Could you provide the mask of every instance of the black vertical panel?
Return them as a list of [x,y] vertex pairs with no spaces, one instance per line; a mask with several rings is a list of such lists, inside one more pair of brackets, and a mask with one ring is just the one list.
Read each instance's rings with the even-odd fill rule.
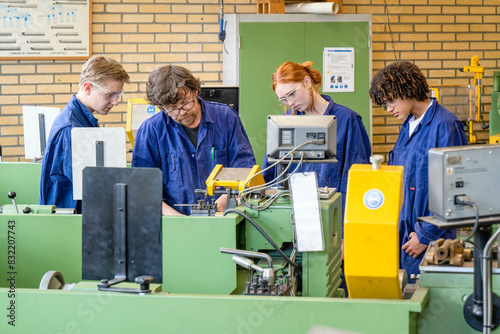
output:
[[82,279],[91,280],[112,279],[115,275],[115,212],[121,212],[115,209],[115,184],[126,184],[126,231],[127,281],[133,282],[136,276],[150,275],[155,277],[155,282],[162,283],[162,257],[161,224],[162,174],[160,170],[155,168],[121,168],[99,167],[86,167],[83,171],[82,266]]

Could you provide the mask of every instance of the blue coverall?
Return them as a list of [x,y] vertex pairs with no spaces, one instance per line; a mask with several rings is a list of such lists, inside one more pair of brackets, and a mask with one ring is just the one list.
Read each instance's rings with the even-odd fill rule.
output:
[[144,122],[139,129],[136,136],[132,162],[132,167],[156,167],[161,169],[163,174],[163,201],[174,209],[183,214],[190,214],[190,207],[182,206],[175,206],[175,204],[196,204],[199,199],[204,199],[203,195],[194,194],[196,189],[206,189],[206,181],[216,164],[221,164],[225,167],[251,167],[255,165],[255,157],[247,136],[239,118],[235,111],[226,105],[213,102],[206,102],[198,97],[202,112],[201,120],[199,125],[198,142],[196,147],[192,144],[183,127],[163,112],[156,114]]
[[[421,221],[417,221],[417,217],[432,216],[428,208],[428,152],[430,148],[467,145],[467,139],[461,121],[453,114],[434,100],[432,105],[428,108],[421,121],[414,130],[413,134],[409,138],[409,122],[411,115],[403,123],[399,136],[393,150],[389,154],[389,165],[404,165],[404,202],[400,213],[399,238],[401,248],[410,238],[410,232],[416,232],[419,242],[426,245],[440,238],[455,238],[457,230],[448,230],[442,231],[434,225]],[[419,273],[419,266],[425,252],[415,259],[400,249],[400,267],[407,270],[408,275]]]
[[50,132],[43,159],[41,174],[39,200],[39,204],[55,205],[60,208],[74,208],[81,214],[81,201],[73,200],[71,130],[75,127],[99,127],[98,121],[86,107],[73,95],[70,101],[55,119]]

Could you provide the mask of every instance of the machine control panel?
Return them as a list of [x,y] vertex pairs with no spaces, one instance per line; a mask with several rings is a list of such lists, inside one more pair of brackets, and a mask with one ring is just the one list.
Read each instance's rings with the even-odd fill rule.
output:
[[500,179],[497,174],[500,169],[500,144],[483,145],[437,148],[429,150],[429,209],[436,218],[443,220],[454,220],[475,218],[475,213],[472,206],[457,203],[457,197],[466,198],[476,205],[479,212],[479,216],[484,217],[500,215],[500,208],[497,203],[500,192]]

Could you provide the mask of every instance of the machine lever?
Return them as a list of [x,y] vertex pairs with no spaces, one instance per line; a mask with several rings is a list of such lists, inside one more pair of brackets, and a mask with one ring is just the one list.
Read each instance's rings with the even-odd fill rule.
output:
[[155,278],[152,276],[139,276],[135,278],[135,282],[138,284],[140,284],[140,289],[143,290],[149,290],[149,285],[155,281]]
[[12,201],[14,209],[16,214],[20,214],[19,213],[15,199],[16,195],[17,194],[13,191],[10,191],[8,194],[8,196]]
[[257,270],[255,271],[263,272],[264,270],[263,268],[255,264],[254,261],[251,260],[245,257],[241,256],[235,254],[234,256],[233,254],[233,262],[243,267],[243,268]]

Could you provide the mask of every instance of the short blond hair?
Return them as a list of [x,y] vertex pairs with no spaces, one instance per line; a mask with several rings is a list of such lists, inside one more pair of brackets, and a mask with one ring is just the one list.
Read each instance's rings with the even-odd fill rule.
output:
[[127,83],[130,83],[130,78],[129,76],[122,66],[122,65],[113,59],[103,56],[93,56],[82,66],[82,70],[80,76],[80,86],[87,82],[93,82],[99,84],[105,81],[110,79],[119,81]]

